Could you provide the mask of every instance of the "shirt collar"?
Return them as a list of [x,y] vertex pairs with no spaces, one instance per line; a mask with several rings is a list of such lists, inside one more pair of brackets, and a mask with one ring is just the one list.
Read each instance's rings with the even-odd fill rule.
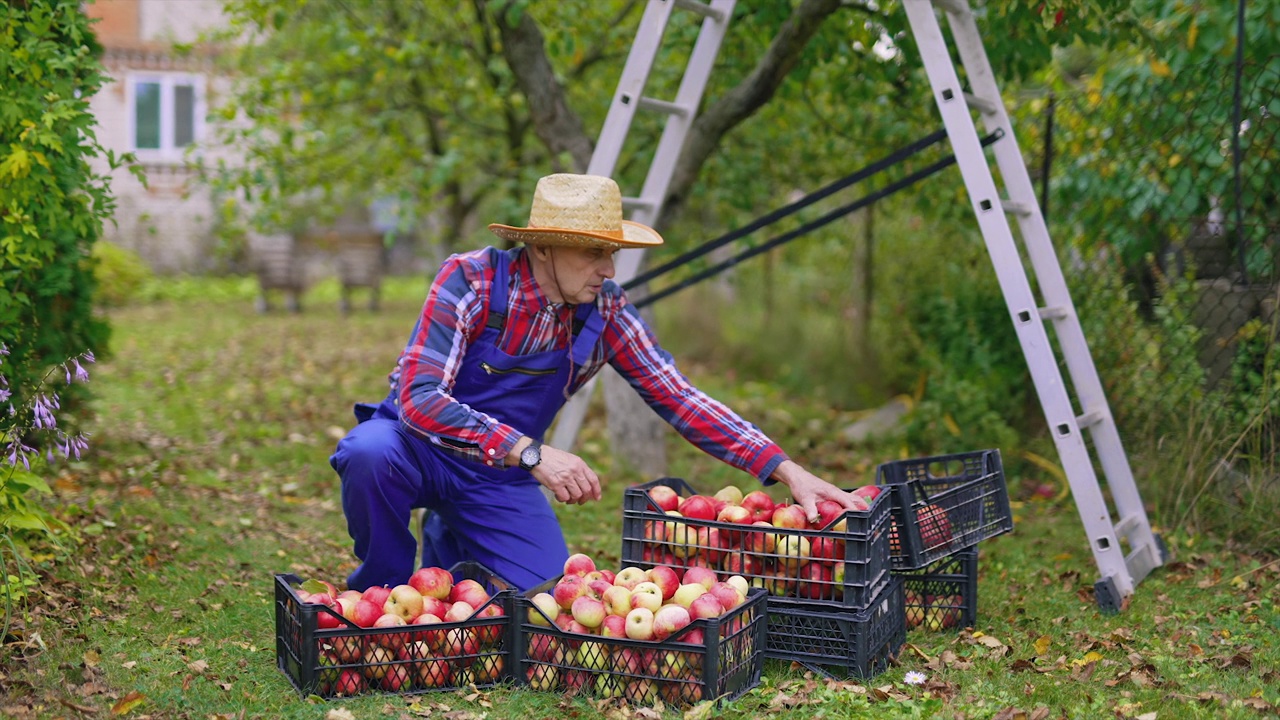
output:
[[558,305],[551,303],[540,287],[534,275],[527,248],[521,248],[514,265],[513,280],[511,291],[516,303],[532,315],[548,307],[555,309],[565,307],[564,303]]

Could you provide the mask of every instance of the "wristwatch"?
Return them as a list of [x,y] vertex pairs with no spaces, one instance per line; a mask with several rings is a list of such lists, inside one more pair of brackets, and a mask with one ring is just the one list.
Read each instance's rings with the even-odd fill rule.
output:
[[542,443],[535,439],[532,443],[521,451],[519,458],[519,467],[524,470],[530,471],[541,462],[541,454],[540,450]]

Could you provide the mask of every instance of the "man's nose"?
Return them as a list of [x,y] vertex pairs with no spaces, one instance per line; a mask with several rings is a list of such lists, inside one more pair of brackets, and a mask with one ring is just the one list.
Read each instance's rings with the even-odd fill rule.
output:
[[615,274],[615,264],[614,255],[611,254],[604,258],[601,265],[600,270],[601,275],[605,278],[613,278]]

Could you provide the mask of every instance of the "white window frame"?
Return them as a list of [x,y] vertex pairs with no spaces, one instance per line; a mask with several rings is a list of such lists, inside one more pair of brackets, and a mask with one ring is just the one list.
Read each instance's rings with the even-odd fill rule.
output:
[[[148,72],[129,74],[126,86],[126,97],[128,120],[128,144],[140,161],[173,164],[183,163],[187,148],[196,146],[203,138],[205,121],[205,81],[203,76],[189,73],[167,73]],[[137,128],[136,87],[142,83],[152,83],[160,85],[160,148],[137,148]],[[193,137],[191,145],[180,147],[174,146],[174,87],[180,85],[189,85],[193,87]]]

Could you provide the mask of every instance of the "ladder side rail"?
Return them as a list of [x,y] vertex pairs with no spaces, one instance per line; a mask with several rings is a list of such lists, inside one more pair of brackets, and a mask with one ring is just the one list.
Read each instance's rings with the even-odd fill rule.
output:
[[661,46],[664,33],[673,8],[673,3],[660,0],[650,0],[643,13],[635,40],[630,50],[587,169],[587,174],[611,177],[638,107],[649,75]]
[[1020,233],[1046,306],[1055,310],[1054,325],[1065,362],[1083,414],[1098,417],[1088,428],[1119,517],[1138,517],[1139,521],[1126,531],[1130,547],[1147,551],[1150,563],[1144,563],[1140,557],[1134,559],[1134,583],[1139,582],[1162,562],[1129,462],[1064,276],[1009,117],[996,82],[972,12],[947,11],[953,37],[974,93],[992,104],[993,111],[979,113],[987,131],[1002,130],[1006,136],[993,150],[1009,199],[1027,210],[1016,215]]
[[999,203],[999,197],[982,147],[939,24],[930,0],[903,0],[907,15],[976,215],[1039,398],[1065,469],[1096,563],[1105,578],[1112,578],[1121,597],[1132,595],[1133,584],[1115,534],[1113,522],[1067,393],[1008,221]]

